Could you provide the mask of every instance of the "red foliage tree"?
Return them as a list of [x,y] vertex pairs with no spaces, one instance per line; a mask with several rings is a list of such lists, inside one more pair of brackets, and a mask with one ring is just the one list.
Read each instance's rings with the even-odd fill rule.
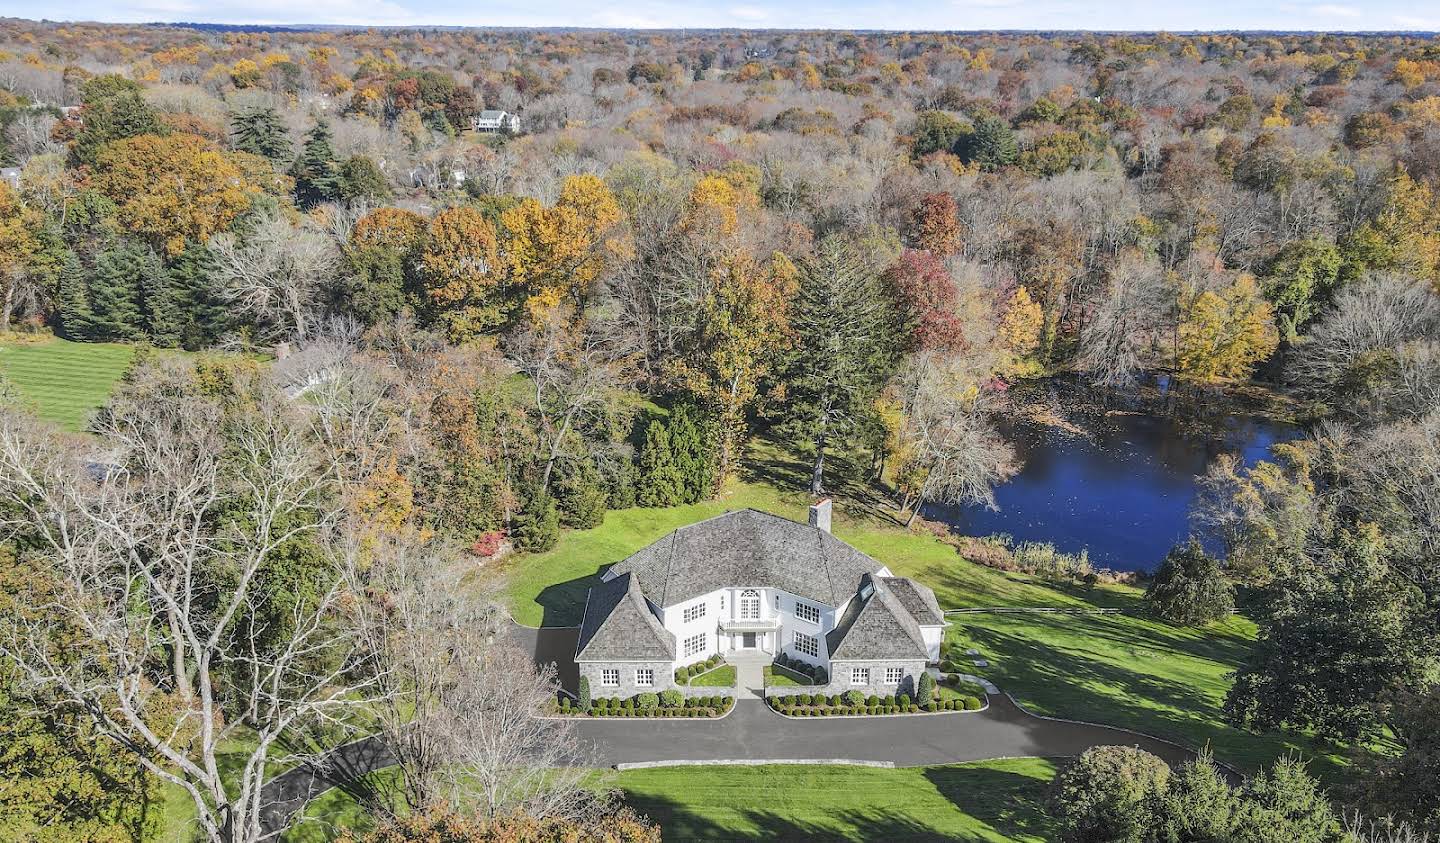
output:
[[893,290],[900,305],[905,327],[908,333],[907,347],[911,350],[959,351],[967,345],[957,311],[957,296],[954,283],[940,259],[933,252],[907,249],[886,272],[885,277]]

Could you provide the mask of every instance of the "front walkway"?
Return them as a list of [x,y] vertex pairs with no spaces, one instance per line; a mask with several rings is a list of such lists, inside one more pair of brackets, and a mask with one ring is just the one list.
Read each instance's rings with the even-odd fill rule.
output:
[[736,682],[735,693],[738,700],[749,696],[764,699],[764,668],[773,662],[770,654],[759,651],[732,650],[725,655],[726,662],[736,667]]

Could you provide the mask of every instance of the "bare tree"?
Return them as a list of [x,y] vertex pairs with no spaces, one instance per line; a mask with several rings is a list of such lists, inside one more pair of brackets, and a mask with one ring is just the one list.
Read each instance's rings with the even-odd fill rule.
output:
[[[0,652],[14,661],[32,686],[86,712],[98,734],[133,752],[138,765],[190,795],[201,837],[214,843],[265,840],[279,834],[261,829],[261,787],[269,766],[300,760],[304,751],[293,749],[310,730],[343,729],[354,710],[370,701],[379,679],[342,619],[355,548],[342,538],[331,470],[292,408],[264,389],[252,393],[253,406],[230,413],[175,372],[142,377],[97,426],[104,462],[86,462],[75,444],[11,412],[0,413],[0,528],[48,572],[32,599],[41,610],[31,619],[8,618],[0,630]],[[315,560],[306,599],[277,598],[264,585],[273,564],[294,542],[308,542]]]
[[1167,324],[1173,324],[1179,292],[1168,282],[1158,263],[1133,254],[1122,258],[1111,273],[1107,289],[1081,334],[1078,364],[1097,384],[1120,387],[1130,385],[1151,361],[1151,354]]
[[424,547],[406,536],[379,543],[374,550],[365,594],[356,611],[367,647],[375,653],[385,694],[372,711],[402,773],[398,796],[410,810],[420,810],[443,803],[453,810],[478,810],[489,816],[518,810],[535,817],[577,817],[592,807],[593,800],[580,785],[583,772],[577,741],[568,721],[536,716],[554,701],[558,688],[552,668],[538,671],[530,655],[505,638],[509,619],[484,586],[470,581],[467,568],[441,548]]
[[215,282],[222,295],[254,318],[268,339],[280,341],[306,338],[320,305],[317,299],[323,285],[338,266],[339,256],[334,244],[326,234],[304,225],[296,227],[277,214],[263,217],[243,238],[228,232],[211,240],[211,251],[216,261]]

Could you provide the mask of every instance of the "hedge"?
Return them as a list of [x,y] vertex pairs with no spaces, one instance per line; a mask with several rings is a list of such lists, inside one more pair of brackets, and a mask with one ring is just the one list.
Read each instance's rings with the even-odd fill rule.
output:
[[[852,716],[886,714],[956,711],[973,711],[983,708],[982,701],[974,697],[931,702],[921,705],[910,701],[907,695],[866,699],[848,692],[836,697],[803,694],[766,697],[766,702],[773,709],[784,715],[798,717]],[[703,707],[708,703],[702,699],[699,704]]]
[[[588,714],[593,717],[717,717],[727,712],[734,706],[734,697],[716,696],[681,700],[678,690],[668,689],[658,695],[646,692],[623,700],[616,698],[601,698],[594,700]],[[578,715],[588,713],[581,709],[570,707],[567,700],[554,707],[557,713]],[[668,705],[666,694],[673,694],[675,705]]]

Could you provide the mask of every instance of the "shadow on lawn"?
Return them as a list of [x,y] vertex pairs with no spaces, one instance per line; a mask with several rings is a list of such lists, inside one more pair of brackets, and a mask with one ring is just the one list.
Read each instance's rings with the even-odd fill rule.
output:
[[742,829],[695,812],[708,806],[698,799],[686,804],[661,796],[626,794],[626,803],[662,826],[664,841],[715,840],[845,841],[957,841],[1012,840],[1025,836],[1049,840],[1051,826],[1042,809],[1048,782],[1003,770],[956,767],[936,767],[925,770],[925,778],[958,809],[978,821],[974,830],[944,828],[942,819],[919,811],[905,812],[892,807],[858,808],[828,812],[824,822],[786,815],[763,808],[736,808],[737,822],[749,827]]
[[611,564],[604,564],[597,567],[593,574],[547,586],[536,596],[535,602],[542,607],[543,613],[541,627],[559,627],[578,626],[582,621],[588,593],[591,588],[599,584],[601,577]]
[[[1339,772],[1336,760],[1327,756],[1338,751],[1337,747],[1301,741],[1279,734],[1252,734],[1227,725],[1218,700],[1179,679],[1153,675],[1047,645],[1044,641],[980,626],[968,626],[964,634],[984,653],[993,656],[992,678],[1022,701],[1040,707],[1040,713],[1132,729],[1191,747],[1212,746],[1218,759],[1250,772],[1286,753],[1297,753],[1314,761],[1313,772],[1323,777]],[[1229,641],[1185,643],[1128,629],[1094,629],[1094,636],[1112,646],[1130,644],[1158,650],[1178,650],[1197,657],[1235,665],[1244,649]],[[1038,625],[1061,625],[1064,618],[1031,619]],[[1143,666],[1144,654],[1135,653],[1137,666]]]

